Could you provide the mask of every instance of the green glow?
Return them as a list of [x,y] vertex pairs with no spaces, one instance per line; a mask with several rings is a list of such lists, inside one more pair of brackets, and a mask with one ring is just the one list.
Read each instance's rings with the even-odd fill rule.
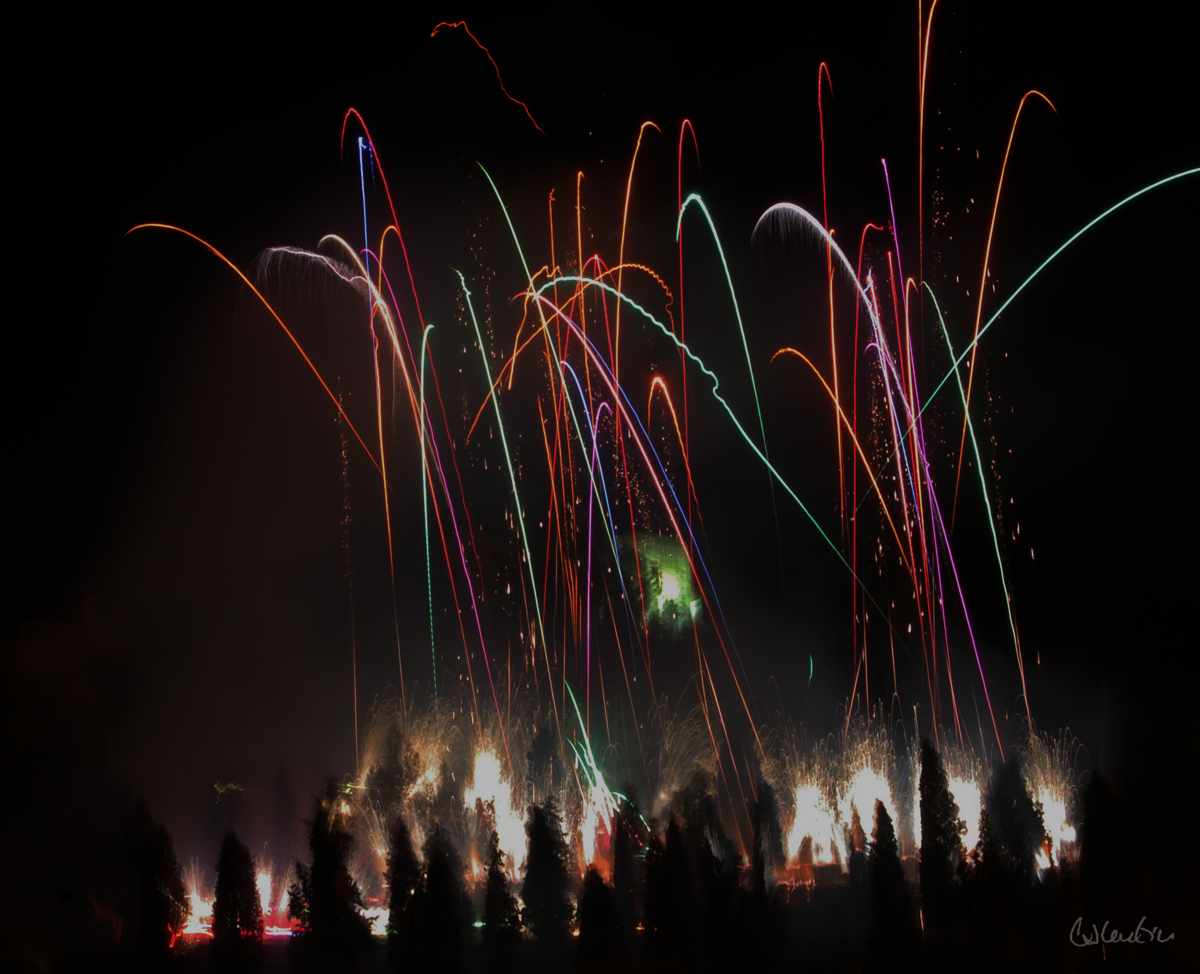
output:
[[745,443],[798,507],[828,546],[873,607],[883,616],[885,611],[847,560],[838,546],[748,432],[719,390],[720,379],[687,344],[679,339],[669,327],[657,319],[652,312],[613,286],[595,278],[577,275],[561,275],[535,288],[538,295],[558,284],[579,283],[598,288],[627,304],[676,345],[710,382],[710,393],[724,411]]
[[690,568],[682,550],[675,539],[648,537],[641,540],[639,552],[646,598],[647,621],[677,628],[698,619],[702,604],[693,587]]

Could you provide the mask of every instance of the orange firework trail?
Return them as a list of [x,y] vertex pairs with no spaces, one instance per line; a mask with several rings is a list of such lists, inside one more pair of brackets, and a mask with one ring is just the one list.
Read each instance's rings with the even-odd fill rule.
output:
[[345,422],[373,466],[379,471],[380,465],[355,425],[345,411],[339,398],[333,391],[296,336],[268,300],[237,265],[211,243],[189,230],[166,223],[145,222],[131,227],[128,233],[151,229],[158,229],[180,234],[198,243],[230,269],[261,303],[298,352],[305,364],[314,375],[341,418]]
[[[753,354],[754,306],[739,301],[736,266],[706,202],[684,185],[685,141],[700,155],[695,128],[683,118],[673,145],[645,136],[664,131],[648,120],[637,127],[628,161],[610,187],[574,164],[530,195],[529,212],[512,213],[487,169],[480,167],[494,197],[479,225],[498,212],[512,241],[481,271],[457,271],[455,298],[428,321],[392,187],[363,117],[352,107],[342,116],[339,145],[356,132],[363,246],[329,234],[314,251],[273,247],[267,254],[308,262],[367,301],[371,408],[347,406],[265,294],[217,248],[190,231],[165,223],[138,224],[189,237],[234,272],[287,337],[380,478],[402,715],[424,694],[433,712],[461,716],[475,757],[471,794],[494,807],[510,845],[520,842],[519,796],[548,790],[526,780],[521,761],[536,723],[554,731],[593,831],[578,846],[594,859],[614,801],[595,758],[633,744],[648,776],[654,736],[643,721],[683,665],[682,697],[694,716],[692,744],[718,782],[718,801],[742,809],[773,756],[754,707],[755,687],[739,649],[735,614],[721,603],[717,554],[704,525],[702,457],[716,453],[769,478],[777,544],[783,545],[775,492],[794,503],[850,595],[850,665],[838,661],[850,695],[835,701],[847,753],[835,796],[822,796],[814,780],[790,780],[801,842],[850,819],[852,799],[894,802],[870,734],[926,699],[920,731],[965,750],[963,679],[981,690],[997,751],[1007,746],[992,695],[998,664],[983,661],[976,603],[1003,600],[1016,666],[1003,672],[1020,691],[1030,732],[1034,723],[1014,601],[1019,581],[1009,569],[970,408],[979,342],[1018,294],[1081,234],[1143,193],[1195,173],[1171,175],[1113,205],[1052,254],[984,321],[983,310],[1010,156],[1026,103],[1050,97],[1031,89],[1016,107],[995,188],[972,308],[970,339],[954,337],[925,273],[926,101],[937,0],[917,0],[917,192],[905,250],[886,160],[877,172],[857,245],[839,214],[845,192],[830,193],[829,66],[816,65],[820,200],[771,205],[753,226],[752,243],[766,230],[798,231],[815,246],[807,268],[822,290],[816,334],[790,335],[770,357]],[[794,468],[821,470],[838,509],[824,512],[770,455],[755,368],[785,358],[798,359],[816,379],[819,423],[833,413],[836,468],[780,453]],[[717,258],[738,346],[731,376],[717,376],[713,335],[705,330],[686,314],[683,219],[690,207],[704,216],[706,256]],[[1000,580],[969,600],[956,556],[968,542],[954,531],[964,451],[970,445]],[[952,493],[947,492],[950,462],[931,446],[943,425],[922,420],[931,402],[951,379],[963,413]],[[420,552],[421,627],[400,627],[405,554]],[[461,20],[436,24],[430,36],[458,29],[487,56],[503,94],[544,135],[527,104],[509,93],[493,55]],[[748,538],[765,527],[765,513],[720,496],[723,511]],[[665,154],[677,184],[656,200],[648,191],[653,154]],[[1041,788],[1054,804],[1058,836],[1069,834],[1058,767]],[[940,382],[929,384],[927,330],[953,362]],[[431,790],[446,748],[440,738],[420,755]],[[355,748],[358,757],[358,665],[371,649],[354,638]],[[428,651],[409,652],[401,633],[428,626]],[[371,225],[364,159],[379,178],[370,202],[383,218]],[[645,228],[654,214],[664,235],[657,261]],[[526,251],[517,224],[535,228],[538,252]],[[734,408],[747,385],[753,397],[753,417]],[[926,300],[937,313],[938,333],[925,329]],[[412,422],[411,454],[396,431]],[[368,739],[359,778],[372,766]],[[420,487],[419,514],[410,511],[414,487]],[[445,271],[421,266],[422,281]],[[612,215],[598,227],[589,212]]]
[[1053,111],[1058,112],[1052,101],[1044,93],[1032,88],[1022,96],[1015,113],[1003,157],[988,227],[983,259],[980,270],[980,279],[974,319],[971,349],[967,372],[966,401],[964,405],[964,417],[959,442],[951,515],[951,526],[955,523],[960,481],[967,434],[967,417],[965,411],[969,409],[974,377],[977,347],[976,340],[979,334],[992,245],[1006,171],[1021,114],[1028,100],[1032,97],[1040,98]]

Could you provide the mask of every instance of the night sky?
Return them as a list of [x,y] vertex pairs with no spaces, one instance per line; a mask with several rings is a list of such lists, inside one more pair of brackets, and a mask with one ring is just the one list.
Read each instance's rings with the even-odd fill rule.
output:
[[[827,363],[822,261],[810,244],[749,241],[755,218],[778,199],[820,210],[815,68],[828,61],[835,91],[826,104],[831,220],[847,234],[887,212],[878,158],[890,164],[904,249],[915,252],[916,87],[914,9],[902,3],[891,12],[802,10],[786,18],[668,19],[564,7],[504,20],[455,11],[367,20],[356,13],[256,24],[225,20],[180,26],[109,23],[99,44],[82,25],[54,46],[23,110],[9,292],[25,299],[8,316],[10,574],[4,709],[22,820],[47,831],[145,796],[175,832],[183,855],[200,854],[213,781],[235,780],[260,797],[285,765],[302,793],[353,764],[339,431],[329,402],[265,313],[231,274],[193,244],[167,235],[124,236],[140,220],[165,220],[201,233],[249,272],[269,245],[314,246],[325,232],[362,237],[356,158],[337,152],[342,111],[354,104],[371,124],[408,239],[439,366],[450,377],[463,364],[472,412],[483,394],[477,356],[454,314],[457,267],[478,291],[488,282],[497,335],[509,343],[520,310],[505,299],[525,283],[477,160],[495,175],[530,250],[545,258],[547,190],[556,187],[562,228],[581,167],[593,247],[614,256],[624,178],[639,123],[654,118],[665,130],[643,146],[630,225],[630,256],[674,273],[674,145],[680,117],[693,119],[701,152],[686,178],[714,212],[743,304],[774,456],[824,523],[836,525],[836,467],[829,405],[795,365],[767,363],[779,344],[795,344]],[[1007,552],[1027,661],[1034,716],[1047,731],[1070,727],[1085,746],[1082,764],[1102,766],[1131,794],[1155,785],[1178,763],[1196,770],[1194,430],[1198,181],[1138,201],[1085,239],[1021,297],[983,344],[976,402],[997,445],[1006,522],[1023,532]],[[951,330],[964,343],[995,177],[1016,100],[1030,86],[1047,92],[1059,109],[1028,108],[1014,151],[991,264],[1001,297],[1081,223],[1144,183],[1197,164],[1195,51],[1168,9],[1053,17],[1044,4],[981,10],[949,3],[938,15],[928,86],[927,185],[943,195],[948,224],[931,238],[929,277],[952,309]],[[752,678],[758,715],[831,731],[850,688],[846,577],[811,529],[781,502],[779,555],[767,481],[694,385],[693,460],[720,597]],[[381,497],[368,463],[351,455],[352,543],[363,708],[396,688]],[[271,291],[357,416],[369,417],[371,372],[361,305],[312,276],[296,275]],[[397,598],[418,695],[428,690],[417,448],[404,416],[390,447],[396,463]],[[1002,713],[1022,710],[998,583],[973,480],[964,474],[961,555]],[[687,229],[689,337],[719,369],[743,418],[753,413],[718,265],[698,220]],[[500,93],[486,59],[459,32],[429,39],[432,24],[464,15],[547,132],[541,136]],[[508,487],[497,452],[466,475],[495,541]],[[652,366],[673,367],[661,346],[645,341],[627,365],[638,402]],[[920,350],[928,378],[947,367],[931,322]],[[940,422],[949,456],[961,416],[947,394]],[[919,647],[897,649],[921,706]],[[377,234],[385,213],[377,193],[370,218]],[[963,656],[960,693],[977,686]]]

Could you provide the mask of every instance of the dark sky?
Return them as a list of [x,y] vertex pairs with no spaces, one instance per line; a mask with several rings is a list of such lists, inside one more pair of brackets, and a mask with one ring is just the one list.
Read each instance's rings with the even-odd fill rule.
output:
[[[888,157],[906,253],[915,252],[916,90],[913,9],[890,12],[801,10],[787,17],[671,18],[560,8],[521,18],[467,17],[547,132],[542,136],[501,96],[486,60],[461,34],[427,35],[446,14],[157,27],[106,22],[102,44],[78,32],[55,45],[26,116],[14,236],[24,254],[8,284],[26,310],[9,318],[10,524],[9,717],[22,790],[34,812],[144,793],[188,842],[200,831],[188,811],[210,799],[212,781],[233,777],[264,794],[279,765],[291,766],[302,788],[352,763],[346,588],[340,549],[339,432],[327,400],[268,318],[230,274],[192,244],[169,236],[124,236],[140,220],[167,220],[200,232],[248,270],[268,245],[314,246],[324,232],[361,235],[356,164],[337,153],[341,112],[355,104],[372,126],[408,238],[441,369],[453,376],[467,335],[454,333],[455,266],[477,285],[490,273],[496,330],[508,342],[522,276],[475,160],[496,175],[531,250],[545,254],[545,192],[567,201],[582,167],[594,247],[615,256],[622,185],[638,124],[651,117],[665,129],[643,149],[630,232],[632,256],[673,268],[674,139],[680,117],[692,118],[700,137],[700,168],[689,161],[688,182],[710,205],[732,262],[778,462],[827,524],[836,521],[829,409],[793,366],[765,364],[779,344],[795,343],[825,360],[820,263],[806,247],[749,241],[754,219],[777,199],[820,207],[815,74],[820,59],[832,66],[827,132],[832,222],[848,229],[887,216],[878,159]],[[1007,523],[1021,522],[1022,542],[1007,550],[1026,653],[1035,715],[1045,728],[1073,727],[1093,759],[1135,787],[1161,773],[1182,743],[1195,758],[1196,720],[1185,714],[1195,669],[1193,432],[1197,183],[1143,199],[1084,241],[1023,296],[988,339],[979,397],[998,445]],[[1135,188],[1196,163],[1194,55],[1168,4],[1131,19],[1091,7],[1085,24],[1036,4],[987,12],[947,3],[937,19],[929,87],[928,187],[944,197],[948,224],[930,238],[930,279],[945,297],[960,345],[972,306],[963,289],[977,271],[990,196],[1012,112],[1023,90],[1037,86],[1056,101],[1058,115],[1032,106],[1018,136],[991,264],[1002,295],[1081,223]],[[782,576],[764,477],[706,402],[696,406],[696,473],[702,498],[711,497],[708,556],[766,720],[775,712],[827,731],[849,689],[845,575],[794,511],[782,514]],[[355,456],[350,466],[363,708],[395,683],[380,498],[368,466]],[[370,359],[356,306],[303,274],[276,292],[357,417],[370,407]],[[734,405],[753,415],[719,271],[698,221],[688,226],[689,334],[727,380]],[[960,552],[1003,710],[1020,708],[983,512],[966,499]],[[398,432],[398,601],[403,624],[421,632],[424,593],[412,434]],[[468,476],[484,519],[509,489],[494,453],[485,477],[477,459]],[[921,346],[930,379],[946,367],[932,329]],[[900,648],[901,665],[919,679],[916,645]],[[473,372],[461,387],[476,404],[483,388]],[[425,640],[413,638],[413,672],[424,666]],[[662,347],[634,359],[643,377]],[[805,685],[810,652],[819,678]]]

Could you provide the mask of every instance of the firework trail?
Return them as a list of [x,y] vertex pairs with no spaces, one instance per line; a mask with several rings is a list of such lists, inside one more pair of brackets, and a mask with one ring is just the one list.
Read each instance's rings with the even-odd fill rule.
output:
[[544,130],[534,117],[527,104],[510,93],[504,83],[501,74],[499,66],[487,47],[481,42],[471,30],[465,20],[450,22],[439,22],[432,30],[430,37],[434,38],[443,30],[461,29],[478,49],[482,51],[494,70],[500,89],[505,98],[520,108],[533,126],[541,134],[545,134]]
[[[698,772],[708,776],[740,836],[748,796],[764,775],[783,799],[788,868],[805,882],[861,850],[862,833],[876,801],[919,834],[919,817],[906,775],[916,773],[912,744],[888,726],[912,703],[914,739],[926,732],[946,753],[953,792],[967,824],[967,845],[978,836],[984,760],[970,750],[959,710],[962,673],[978,678],[998,755],[1006,743],[977,631],[979,606],[1003,600],[1025,721],[1025,755],[1030,790],[1039,797],[1049,832],[1046,863],[1068,852],[1073,841],[1074,746],[1037,734],[1016,610],[1017,580],[1008,564],[971,400],[979,344],[1012,304],[1063,253],[1116,212],[1146,195],[1200,174],[1187,168],[1130,193],[1075,230],[984,318],[984,288],[991,275],[995,229],[1023,108],[1047,95],[1026,91],[1013,115],[989,213],[969,336],[953,338],[946,309],[925,277],[924,120],[936,1],[918,4],[916,260],[901,258],[902,214],[897,213],[887,159],[873,192],[884,206],[859,232],[838,235],[829,191],[826,100],[834,93],[828,63],[817,65],[817,121],[820,154],[820,211],[785,202],[767,207],[750,232],[750,242],[798,233],[813,244],[829,330],[828,372],[824,352],[789,340],[764,359],[798,361],[830,403],[836,452],[837,525],[825,523],[768,449],[750,306],[738,298],[730,251],[720,235],[708,203],[684,185],[684,139],[699,140],[690,121],[681,120],[675,146],[675,196],[661,207],[662,224],[674,230],[674,281],[646,260],[630,238],[638,161],[654,152],[663,129],[650,120],[639,125],[623,183],[619,226],[585,226],[583,170],[574,170],[573,234],[562,235],[554,188],[546,195],[548,254],[537,255],[523,245],[516,215],[481,164],[516,258],[506,311],[494,313],[489,288],[501,273],[455,271],[457,304],[432,336],[385,167],[356,108],[342,118],[341,147],[352,126],[361,215],[361,248],[334,233],[321,238],[316,251],[276,246],[264,255],[263,266],[309,266],[367,302],[375,436],[337,393],[300,339],[260,289],[220,249],[181,226],[140,224],[191,238],[234,272],[282,331],[333,405],[339,425],[346,583],[349,591],[355,770],[345,813],[367,834],[372,859],[361,868],[376,870],[391,811],[370,795],[370,774],[383,760],[381,726],[404,734],[416,754],[417,771],[399,803],[421,831],[437,820],[456,822],[465,860],[478,864],[486,834],[495,827],[512,870],[523,860],[523,809],[552,795],[562,803],[580,865],[604,859],[613,816],[627,796],[611,789],[617,769],[648,798],[647,811],[662,815]],[[783,552],[776,492],[783,492],[830,551],[849,591],[851,673],[840,735],[781,758],[756,718],[752,676],[734,632],[739,621],[716,584],[721,555],[707,542],[689,413],[698,373],[734,441],[767,475],[777,546]],[[360,648],[350,559],[349,445],[354,441],[378,473],[401,700],[360,741]],[[693,209],[704,219],[707,246],[718,260],[754,408],[753,417],[740,416],[700,335],[687,334],[685,296],[684,217]],[[397,560],[410,536],[400,487],[411,479],[388,437],[385,414],[410,420],[416,434],[421,492],[422,573],[429,647],[428,693],[421,657],[404,658],[397,593]],[[956,523],[964,453],[974,462],[1000,590],[969,597],[957,555],[970,543]],[[925,414],[952,378],[963,410],[952,484],[928,441],[941,425]],[[659,696],[654,673],[665,653],[692,667],[680,698],[669,708]],[[431,34],[460,29],[488,58],[503,94],[544,134],[526,103],[509,92],[496,61],[464,21],[438,22]],[[643,368],[630,346],[642,341],[679,359],[679,379]],[[917,362],[927,330],[946,348],[950,365],[932,384]],[[499,501],[509,561],[486,546],[498,533],[488,509]],[[899,672],[897,647],[921,651],[918,675]],[[929,703],[922,728],[915,702],[901,699],[920,680]],[[585,241],[607,231],[617,257],[585,251]],[[885,651],[891,670],[891,699],[878,667]],[[623,681],[629,713],[609,707]],[[814,685],[815,655],[807,653],[807,685]],[[448,362],[457,343],[469,369]],[[464,479],[460,461],[487,482]],[[925,327],[926,298],[937,321]]]

